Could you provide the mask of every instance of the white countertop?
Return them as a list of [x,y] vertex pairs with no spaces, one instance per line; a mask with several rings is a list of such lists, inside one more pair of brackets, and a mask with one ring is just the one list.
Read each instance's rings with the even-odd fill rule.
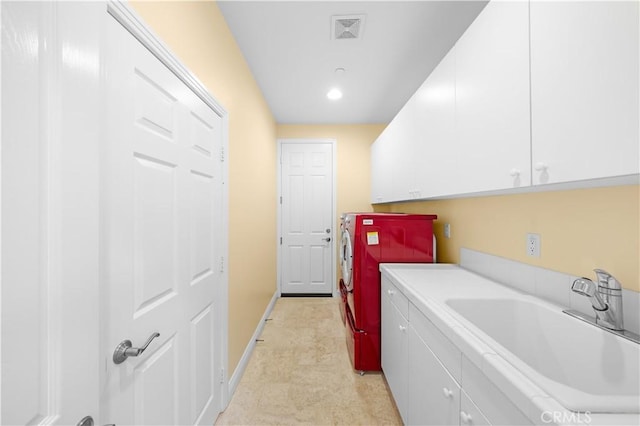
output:
[[[424,314],[470,360],[534,423],[541,424],[549,424],[541,421],[543,413],[548,412],[552,413],[565,412],[567,420],[575,416],[534,382],[528,374],[527,367],[517,369],[514,365],[523,366],[511,355],[505,354],[503,348],[447,305],[446,301],[452,299],[495,299],[500,298],[526,300],[550,305],[561,311],[561,308],[535,297],[492,281],[452,264],[380,264],[380,270],[384,277],[390,279],[418,310]],[[588,415],[589,424],[595,425],[618,424],[640,424],[640,414],[604,414],[598,413]],[[574,423],[585,423],[585,417]]]

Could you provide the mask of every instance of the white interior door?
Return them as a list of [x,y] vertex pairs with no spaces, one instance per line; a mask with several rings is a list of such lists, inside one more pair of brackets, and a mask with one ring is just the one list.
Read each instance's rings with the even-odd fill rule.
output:
[[334,224],[333,141],[297,141],[281,141],[280,181],[281,185],[281,254],[280,273],[282,294],[332,294],[334,289]]
[[1,193],[2,221],[0,322],[1,326],[0,425],[32,424],[75,425],[86,416],[98,416],[99,335],[98,328],[98,179],[97,170],[100,90],[99,31],[95,30],[105,7],[95,2],[4,2],[0,3],[2,35],[2,106]]
[[[222,205],[221,159],[222,119],[119,23],[109,16],[106,36],[107,140],[102,154],[104,202],[103,239],[105,300],[106,370],[103,400],[106,420],[118,424],[212,424],[220,409],[221,375],[220,344],[217,340],[221,305],[217,296],[221,281]],[[130,357],[117,366],[111,358],[112,352],[121,341],[130,340],[134,347],[141,347],[153,333],[160,333],[138,357]]]

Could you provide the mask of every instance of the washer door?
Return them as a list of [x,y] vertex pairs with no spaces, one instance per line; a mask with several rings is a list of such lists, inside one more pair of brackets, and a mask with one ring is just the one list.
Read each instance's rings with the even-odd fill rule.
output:
[[342,232],[341,241],[340,260],[341,266],[342,278],[347,289],[351,291],[351,281],[353,258],[353,254],[351,240],[350,235],[346,230]]

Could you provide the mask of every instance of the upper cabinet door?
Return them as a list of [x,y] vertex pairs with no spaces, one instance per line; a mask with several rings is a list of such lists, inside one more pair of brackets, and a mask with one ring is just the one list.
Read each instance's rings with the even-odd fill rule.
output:
[[415,104],[416,136],[414,142],[414,167],[421,197],[433,197],[454,194],[458,188],[460,180],[466,178],[457,171],[457,157],[458,149],[455,138],[455,46],[449,52],[430,75],[413,97]]
[[463,148],[458,157],[458,169],[461,177],[455,192],[462,193],[513,188],[530,185],[530,108],[529,85],[529,16],[528,3],[520,1],[491,1],[459,40],[456,46],[456,134],[457,144]]
[[371,200],[372,204],[403,201],[420,197],[419,184],[416,180],[415,170],[421,160],[415,158],[415,100],[411,98],[371,146]]
[[391,202],[393,188],[394,162],[391,150],[391,133],[390,124],[376,140],[371,146],[371,204]]
[[394,119],[383,131],[371,147],[371,200],[372,204],[393,202],[404,198],[400,195],[405,192],[405,183],[400,179],[399,171],[403,164],[402,149],[398,149],[402,144],[404,131],[398,120]]
[[415,116],[415,97],[411,97],[395,117],[392,124],[396,126],[396,137],[393,141],[393,156],[396,160],[394,179],[394,200],[399,201],[419,198],[419,192],[417,185],[415,171],[418,166],[415,156],[416,123]]
[[543,184],[633,174],[639,173],[639,3],[635,1],[606,1],[550,2],[531,1],[531,75],[533,184]]

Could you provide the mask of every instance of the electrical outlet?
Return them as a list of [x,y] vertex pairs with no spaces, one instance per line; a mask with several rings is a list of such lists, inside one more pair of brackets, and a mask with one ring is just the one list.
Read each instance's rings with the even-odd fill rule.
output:
[[540,234],[529,233],[527,234],[526,245],[527,255],[531,257],[540,257]]
[[445,238],[450,238],[451,234],[450,224],[449,223],[445,223],[444,226],[444,234]]

